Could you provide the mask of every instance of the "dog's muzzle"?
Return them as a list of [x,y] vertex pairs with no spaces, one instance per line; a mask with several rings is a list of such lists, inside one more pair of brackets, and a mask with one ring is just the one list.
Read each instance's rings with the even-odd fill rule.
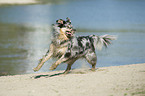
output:
[[66,36],[69,38],[73,36],[74,35],[70,32],[66,32]]

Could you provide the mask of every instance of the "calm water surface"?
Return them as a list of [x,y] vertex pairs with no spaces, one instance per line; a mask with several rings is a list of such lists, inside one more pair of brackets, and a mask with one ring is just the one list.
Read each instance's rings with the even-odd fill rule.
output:
[[[109,34],[114,35],[118,35],[118,39],[112,42],[114,43],[107,49],[104,48],[102,51],[96,51],[98,56],[98,60],[97,67],[112,66],[116,66],[128,64],[143,63],[145,62],[145,43],[144,45],[145,39],[145,11],[144,13],[145,8],[144,3],[145,5],[145,0],[79,0],[77,1],[71,1],[55,3],[49,3],[44,5],[38,4],[40,5],[34,5],[12,6],[0,6],[0,75],[9,74],[16,74],[33,73],[32,67],[37,66],[39,59],[45,54],[49,47],[51,35],[51,24],[54,23],[56,19],[70,17],[75,28],[78,30],[77,35],[89,35],[93,34],[98,35]],[[90,67],[88,63],[84,60],[79,60],[72,66],[73,68]],[[47,72],[50,66],[54,61],[53,59],[49,59],[39,72]],[[62,64],[55,70],[63,70],[66,68],[66,64]]]

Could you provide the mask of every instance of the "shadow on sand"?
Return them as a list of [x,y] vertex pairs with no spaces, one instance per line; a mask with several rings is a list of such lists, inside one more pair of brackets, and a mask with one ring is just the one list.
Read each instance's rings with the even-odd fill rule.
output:
[[[99,71],[97,67],[95,70],[95,71],[90,70],[92,69],[87,70],[89,69],[80,69],[74,70],[72,69],[74,71],[71,71],[67,74],[87,74],[89,72],[95,72],[97,69]],[[51,74],[53,75],[45,74],[35,76],[31,77],[35,79],[43,78],[56,77],[54,76],[64,75],[64,72],[59,72],[61,73]]]
[[45,74],[47,75],[40,75],[34,76],[34,79],[38,79],[44,77],[46,78],[51,77],[58,76],[64,74],[63,72],[61,73],[60,73],[49,75]]

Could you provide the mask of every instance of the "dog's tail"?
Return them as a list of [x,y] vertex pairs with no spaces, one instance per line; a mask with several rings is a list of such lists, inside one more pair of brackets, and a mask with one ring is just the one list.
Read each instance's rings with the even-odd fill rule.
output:
[[103,46],[107,47],[109,47],[107,46],[111,44],[111,40],[116,40],[117,38],[117,36],[111,35],[104,35],[100,36],[95,36],[95,40],[94,44],[95,42],[94,46],[95,44],[98,50],[101,50]]

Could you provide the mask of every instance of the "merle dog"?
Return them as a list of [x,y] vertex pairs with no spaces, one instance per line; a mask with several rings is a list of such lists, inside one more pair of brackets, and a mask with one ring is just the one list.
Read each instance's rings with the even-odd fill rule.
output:
[[63,62],[68,64],[66,69],[64,73],[65,74],[69,72],[73,63],[80,58],[85,58],[92,66],[92,71],[95,71],[96,61],[97,63],[97,57],[95,51],[96,47],[99,50],[101,50],[103,46],[107,47],[110,43],[111,44],[110,40],[115,40],[116,38],[116,36],[110,35],[96,36],[98,35],[80,36],[75,36],[75,31],[76,31],[71,24],[71,22],[69,18],[68,17],[66,21],[61,19],[60,19],[55,22],[57,23],[53,25],[54,29],[53,36],[54,37],[51,44],[50,45],[49,51],[46,54],[40,61],[40,62],[37,67],[32,70],[37,71],[42,67],[42,66],[49,58],[54,57],[58,58],[58,59],[50,68],[50,70],[53,70],[57,68],[57,66]]

